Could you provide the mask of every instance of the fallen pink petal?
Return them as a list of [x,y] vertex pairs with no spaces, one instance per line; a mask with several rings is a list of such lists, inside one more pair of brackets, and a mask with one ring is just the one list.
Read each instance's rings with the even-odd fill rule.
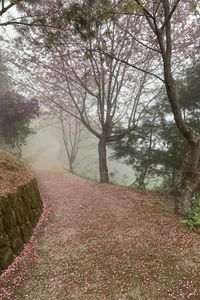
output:
[[[65,171],[41,173],[38,179],[41,193],[45,203],[44,210],[33,236],[20,255],[1,276],[1,299],[15,300],[28,299],[90,299],[94,300],[113,299],[117,300],[136,299],[184,299],[200,299],[200,287],[199,283],[200,273],[200,236],[196,233],[190,232],[180,224],[180,218],[164,212],[154,205],[155,194],[142,194],[123,187],[106,184],[102,185],[70,174]],[[160,203],[165,205],[165,199],[159,198]]]

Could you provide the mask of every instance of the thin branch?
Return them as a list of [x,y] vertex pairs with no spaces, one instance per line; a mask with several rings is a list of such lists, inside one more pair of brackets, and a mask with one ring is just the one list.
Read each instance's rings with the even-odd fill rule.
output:
[[0,12],[0,16],[2,16],[4,13],[17,4],[23,0],[16,0],[14,1],[13,1],[5,7],[4,2],[3,0],[2,4],[2,8]]
[[159,50],[149,46],[138,39],[129,31],[120,25],[119,22],[115,22],[119,28],[128,33],[135,41],[143,46],[148,49],[159,53],[161,52]]
[[156,78],[163,82],[165,82],[164,79],[163,79],[159,76],[149,71],[143,69],[135,65],[130,63],[127,61],[123,59],[121,59],[109,53],[108,53],[101,49],[99,49],[95,51],[102,52],[109,57],[116,60],[121,62],[137,70],[145,73],[155,77]]
[[[27,74],[25,74],[27,79],[28,79],[30,85],[28,85],[28,88],[31,89],[36,92],[40,94],[46,99],[54,104],[59,108],[61,109],[68,114],[72,116],[76,119],[81,121],[81,119],[73,113],[69,111],[63,107],[53,99],[45,94],[45,93],[40,90],[34,87],[37,86],[31,82],[28,78]],[[27,88],[27,84],[20,82],[22,81],[17,80],[11,76],[9,75],[7,76],[13,81],[25,87],[26,88]]]

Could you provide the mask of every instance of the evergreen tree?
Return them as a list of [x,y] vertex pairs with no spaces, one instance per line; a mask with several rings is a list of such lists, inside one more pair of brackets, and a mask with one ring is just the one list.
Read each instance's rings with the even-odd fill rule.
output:
[[[166,105],[165,99],[163,99],[162,110],[156,105],[151,108],[146,114],[139,127],[127,137],[112,145],[114,151],[113,158],[126,158],[126,163],[131,164],[136,172],[136,181],[133,183],[145,188],[145,181],[148,182],[153,176],[162,177],[169,190],[172,190],[179,179],[182,167],[182,159],[188,150],[186,140],[182,137],[172,119],[169,105]],[[196,131],[200,132],[200,63],[195,63],[193,66],[187,69],[184,78],[177,83],[180,100],[181,109],[184,117],[187,121]]]

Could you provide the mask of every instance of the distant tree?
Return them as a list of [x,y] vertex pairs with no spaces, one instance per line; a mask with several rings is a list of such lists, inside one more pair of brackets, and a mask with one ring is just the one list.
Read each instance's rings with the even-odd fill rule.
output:
[[59,117],[58,117],[62,133],[62,137],[65,151],[67,156],[68,162],[68,167],[69,171],[73,173],[74,171],[74,166],[77,156],[78,151],[80,146],[80,144],[84,137],[83,127],[81,121],[78,120],[69,115],[66,115],[62,109],[60,109]]
[[19,94],[14,92],[6,92],[4,95],[0,96],[0,136],[3,138],[4,142],[9,148],[16,149],[21,156],[22,145],[25,144],[27,136],[34,133],[34,131],[30,126],[31,120],[39,116],[39,104],[37,100],[32,98],[29,102],[26,98]]

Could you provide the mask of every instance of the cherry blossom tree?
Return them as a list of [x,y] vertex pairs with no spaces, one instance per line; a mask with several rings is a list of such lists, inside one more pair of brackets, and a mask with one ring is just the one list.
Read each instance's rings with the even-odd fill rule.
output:
[[[73,112],[76,113],[70,103],[61,92],[54,87],[53,93],[55,94],[56,103],[49,101],[49,99],[41,99],[44,106],[44,123],[50,126],[55,128],[58,132],[62,142],[62,147],[64,148],[64,152],[68,162],[68,170],[73,173],[74,171],[74,166],[76,163],[77,155],[82,142],[86,140],[87,136],[86,131],[82,124],[81,120],[73,116]],[[50,85],[49,89],[52,89]],[[58,103],[59,106],[55,104]]]
[[76,160],[78,151],[81,143],[85,137],[85,133],[82,127],[82,123],[78,120],[68,115],[67,117],[64,113],[62,109],[60,109],[59,119],[61,128],[64,147],[68,160],[69,171],[73,173],[74,171],[74,164]]
[[[181,70],[193,59],[198,56],[199,42],[198,4],[194,1],[168,0],[163,0],[142,1],[138,0],[130,1],[108,1],[107,6],[101,1],[94,1],[94,7],[90,1],[79,1],[71,6],[74,14],[70,15],[66,12],[67,2],[63,1],[65,9],[62,9],[61,18],[56,18],[55,23],[59,28],[45,30],[34,35],[39,46],[40,42],[48,48],[47,55],[53,59],[55,64],[59,65],[59,69],[52,65],[50,70],[55,69],[63,77],[62,87],[71,98],[73,103],[77,110],[80,118],[85,126],[98,137],[102,146],[102,133],[104,137],[104,145],[101,150],[100,169],[104,170],[102,174],[102,182],[108,182],[106,160],[106,142],[114,137],[114,128],[117,124],[116,120],[112,114],[112,109],[117,112],[117,104],[109,108],[107,98],[101,98],[106,83],[108,94],[109,78],[105,71],[116,64],[121,67],[119,73],[122,80],[123,70],[127,71],[129,66],[134,69],[133,84],[136,77],[142,76],[140,72],[150,76],[165,85],[168,98],[176,124],[183,137],[187,140],[190,149],[184,161],[181,178],[177,187],[176,198],[176,212],[183,214],[192,204],[193,195],[200,184],[200,172],[199,168],[200,152],[200,142],[199,134],[184,120],[176,89],[175,80]],[[122,50],[119,54],[120,44],[113,50],[110,30],[113,26],[117,27],[121,36],[125,36],[127,51]],[[98,108],[97,113],[101,130],[97,132],[98,124],[93,124],[97,121],[92,110],[92,125],[83,110],[89,100],[90,105],[96,103]],[[116,97],[117,101],[124,88],[124,79]],[[72,36],[72,30],[79,33],[81,38]],[[76,93],[72,94],[69,89],[76,86]],[[89,14],[85,18],[80,9]],[[128,28],[125,20],[130,20]],[[148,56],[151,62],[146,65]],[[117,93],[116,87],[111,94]],[[133,129],[127,128],[126,134]],[[117,43],[116,35],[113,42]],[[117,79],[118,88],[120,85]],[[111,76],[112,80],[116,76]],[[100,89],[101,94],[97,93]],[[109,109],[111,114],[109,117]]]
[[25,27],[45,26],[49,27],[56,27],[55,23],[50,25],[49,20],[51,18],[55,18],[61,7],[62,2],[55,0],[0,0],[0,26],[8,26],[12,25],[17,26],[22,26],[21,28],[24,33]]
[[[163,79],[165,85],[168,98],[176,124],[181,134],[188,141],[189,150],[185,158],[182,170],[181,179],[177,187],[176,198],[176,213],[184,214],[189,207],[191,207],[193,195],[200,185],[200,134],[195,129],[191,127],[183,117],[175,82],[173,66],[173,60],[176,56],[175,53],[179,54],[179,58],[181,53],[183,59],[187,59],[187,55],[191,54],[191,50],[185,49],[186,45],[192,47],[195,55],[196,44],[193,40],[194,34],[199,41],[198,26],[197,19],[189,20],[185,13],[189,13],[191,1],[172,1],[166,0],[164,1],[152,1],[151,5],[147,4],[141,9],[141,17],[144,17],[145,23],[148,27],[148,32],[152,34],[153,38],[152,40],[162,59]],[[180,35],[180,29],[181,25],[185,29],[183,41]],[[134,1],[138,4],[141,5],[141,1]],[[177,49],[183,50],[181,52],[177,53]]]
[[[134,24],[129,17],[121,18],[121,23],[125,24],[126,31],[117,27],[114,23],[108,22],[98,28],[97,36],[92,39],[84,40],[73,35],[70,25],[66,24],[66,26],[59,31],[50,29],[39,30],[33,33],[29,40],[33,42],[33,38],[37,38],[36,44],[38,52],[33,50],[31,56],[29,45],[27,51],[23,49],[23,54],[22,61],[17,63],[20,68],[31,74],[40,85],[40,90],[46,84],[52,84],[57,90],[65,94],[65,99],[70,98],[71,103],[76,112],[77,116],[86,128],[99,139],[98,151],[99,157],[100,182],[109,182],[108,173],[106,147],[107,143],[115,140],[134,130],[135,123],[140,114],[144,113],[140,106],[141,100],[144,95],[149,103],[156,96],[151,94],[151,97],[147,95],[148,85],[150,84],[148,70],[146,74],[137,74],[121,61],[130,59],[133,51],[138,60],[138,66],[145,63],[147,71],[150,67],[150,53],[141,54],[140,45],[137,45],[128,33],[131,27],[133,29]],[[111,52],[115,53],[120,60],[115,60],[101,51]],[[120,124],[124,124],[124,129],[121,133],[115,130]],[[38,67],[41,71],[45,76],[38,75]],[[135,30],[138,30],[140,23],[136,23]],[[155,61],[152,67],[156,67]]]
[[[181,105],[179,103],[179,97],[176,87],[175,80],[178,76],[180,71],[184,69],[189,62],[199,57],[199,10],[198,3],[193,1],[169,0],[159,0],[145,1],[136,0],[132,1],[113,1],[109,10],[104,14],[111,18],[116,25],[121,15],[127,15],[132,16],[133,23],[136,16],[141,20],[142,24],[140,35],[135,36],[135,30],[128,30],[129,33],[133,40],[140,45],[143,53],[148,52],[157,53],[157,60],[161,62],[159,68],[148,70],[143,66],[138,66],[138,62],[137,58],[132,61],[120,59],[115,53],[109,52],[103,49],[103,53],[116,60],[120,61],[129,66],[141,72],[148,73],[165,85],[166,91],[176,125],[181,134],[187,141],[189,150],[183,162],[182,172],[181,177],[176,189],[175,206],[175,211],[180,214],[184,214],[193,203],[193,196],[200,184],[200,134],[192,127],[188,123],[183,117]],[[127,32],[127,29],[123,26],[124,31]],[[122,28],[121,23],[118,27]]]

